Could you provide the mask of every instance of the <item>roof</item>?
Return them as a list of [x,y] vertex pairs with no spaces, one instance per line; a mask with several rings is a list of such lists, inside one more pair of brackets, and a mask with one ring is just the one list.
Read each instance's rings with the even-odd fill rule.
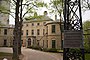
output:
[[54,21],[52,19],[47,16],[43,15],[38,16],[29,18],[24,18],[27,20],[25,21],[23,22],[36,22],[49,21]]
[[[51,24],[60,24],[60,22],[56,21],[51,21],[47,23],[46,24],[46,25]],[[62,23],[63,25],[63,22]]]

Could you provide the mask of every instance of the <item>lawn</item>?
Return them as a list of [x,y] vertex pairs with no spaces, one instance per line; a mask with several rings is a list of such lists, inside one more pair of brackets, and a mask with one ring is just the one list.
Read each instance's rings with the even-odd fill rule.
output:
[[90,54],[85,54],[85,60],[90,60]]
[[7,58],[8,60],[12,60],[12,54],[10,53],[6,53],[0,52],[0,60],[4,60],[2,59]]

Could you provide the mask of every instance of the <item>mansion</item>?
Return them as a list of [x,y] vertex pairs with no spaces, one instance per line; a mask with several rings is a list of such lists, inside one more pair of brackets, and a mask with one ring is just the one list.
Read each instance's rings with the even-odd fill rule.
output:
[[45,48],[53,48],[60,49],[61,47],[61,38],[60,25],[61,23],[59,21],[55,20],[55,21],[51,19],[47,16],[47,12],[44,12],[44,15],[39,18],[29,19],[25,20],[23,23],[23,29],[22,27],[23,35],[22,36],[23,46],[27,46],[25,47],[30,46],[37,46]]
[[[62,43],[61,38],[60,25],[61,23],[59,21],[50,19],[49,17],[44,14],[44,15],[39,18],[27,19],[23,22],[22,33],[23,31],[22,38],[22,46],[27,47],[33,46],[37,46],[45,48],[52,48],[61,49],[61,41]],[[14,35],[13,34],[14,26],[9,26],[11,25],[7,24],[3,26],[0,26],[0,46],[13,46],[13,37]]]

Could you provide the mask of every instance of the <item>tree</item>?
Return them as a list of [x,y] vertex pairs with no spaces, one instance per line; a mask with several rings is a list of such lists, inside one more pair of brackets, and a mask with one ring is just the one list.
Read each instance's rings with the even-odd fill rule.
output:
[[[62,29],[63,31],[62,20],[63,20],[61,15],[63,11],[63,0],[53,0],[53,2],[52,0],[50,4],[51,8],[50,10],[53,11],[50,13],[58,13],[58,14],[60,18],[60,28],[61,38],[61,42],[62,40],[62,31],[63,33]],[[61,47],[62,49],[62,45],[61,43]]]
[[87,52],[90,52],[90,21],[85,21],[83,24],[84,34],[85,42],[84,40],[85,44],[85,48]]
[[89,10],[90,10],[90,1],[88,0],[82,0],[82,7],[84,11]]
[[[28,0],[5,0],[11,4],[11,9],[15,10],[13,11],[15,12],[10,12],[13,10],[7,10],[2,6],[0,7],[4,9],[1,10],[0,8],[0,12],[2,13],[9,14],[14,18],[15,18],[15,23],[14,34],[14,38],[13,51],[13,59],[15,60],[19,60],[19,56],[21,53],[21,41],[22,29],[22,25],[23,19],[28,12],[29,14],[35,12],[32,10],[36,10],[36,8],[41,7],[45,5],[43,2],[39,2],[35,0],[32,1]],[[10,13],[14,13],[15,17],[13,16],[14,15]],[[25,13],[23,12],[25,9]],[[5,11],[4,12],[4,10],[5,10]]]

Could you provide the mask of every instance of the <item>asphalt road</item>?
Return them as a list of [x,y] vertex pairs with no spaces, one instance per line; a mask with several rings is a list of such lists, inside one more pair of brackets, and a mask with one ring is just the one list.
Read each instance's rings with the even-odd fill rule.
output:
[[[22,60],[64,60],[61,58],[63,58],[62,54],[58,53],[52,53],[39,51],[31,49],[26,48],[22,48],[22,52],[23,56],[22,57],[21,56]],[[2,47],[0,47],[0,52],[4,52],[13,53],[12,48]]]

